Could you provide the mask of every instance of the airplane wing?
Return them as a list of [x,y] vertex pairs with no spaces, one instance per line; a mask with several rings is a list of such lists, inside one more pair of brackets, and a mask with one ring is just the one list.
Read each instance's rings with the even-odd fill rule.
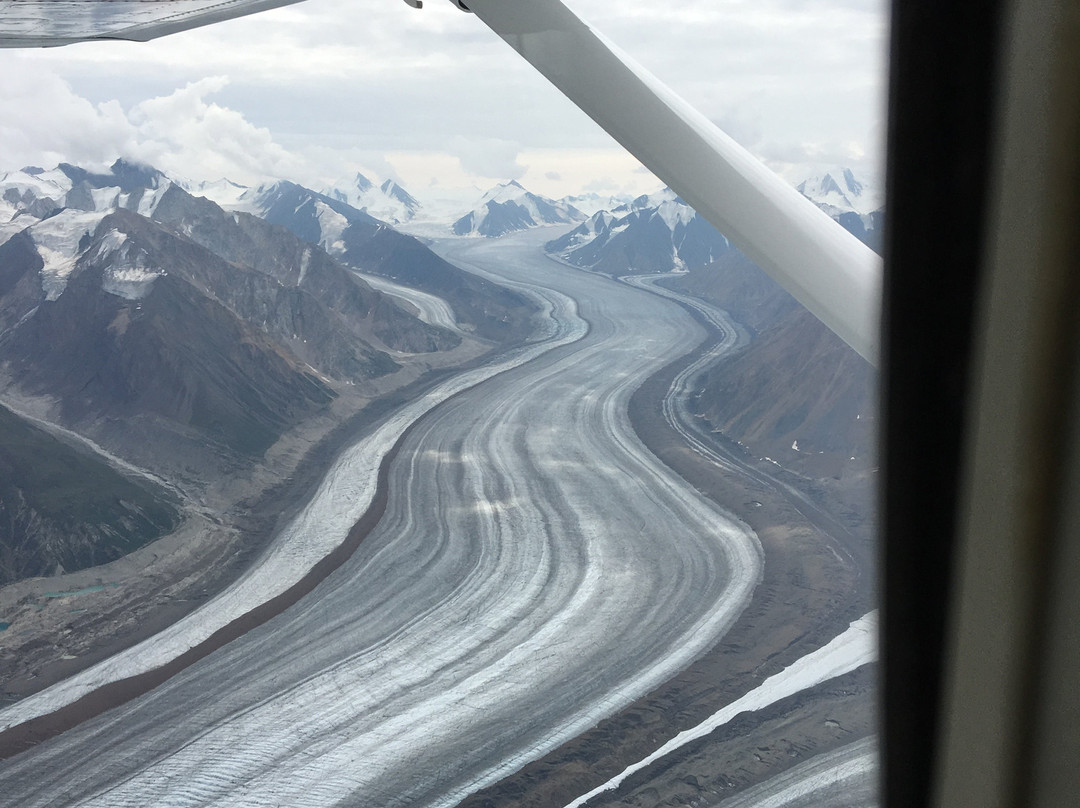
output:
[[120,40],[143,41],[253,13],[294,3],[301,0],[0,0],[0,47],[50,47],[92,40]]

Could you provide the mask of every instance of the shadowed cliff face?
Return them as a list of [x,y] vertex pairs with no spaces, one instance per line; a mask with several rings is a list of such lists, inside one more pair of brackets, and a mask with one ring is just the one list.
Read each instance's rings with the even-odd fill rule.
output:
[[[415,238],[401,233],[344,202],[288,182],[278,182],[259,193],[255,204],[260,218],[237,214],[237,223],[246,229],[267,222],[287,229],[304,242],[322,245],[336,259],[363,271],[382,275],[441,297],[453,307],[458,322],[470,327],[477,336],[496,342],[504,341],[524,325],[534,310],[530,303],[519,295],[461,270],[442,259]],[[170,201],[167,195],[161,206],[168,206]]]
[[108,562],[143,545],[174,528],[180,519],[175,498],[151,483],[123,475],[91,453],[61,441],[0,406],[0,586],[22,578],[68,572]]
[[839,476],[848,468],[861,471],[875,464],[876,376],[872,368],[808,312],[802,309],[790,313],[766,331],[749,348],[705,372],[694,407],[714,428],[788,467],[810,476]]

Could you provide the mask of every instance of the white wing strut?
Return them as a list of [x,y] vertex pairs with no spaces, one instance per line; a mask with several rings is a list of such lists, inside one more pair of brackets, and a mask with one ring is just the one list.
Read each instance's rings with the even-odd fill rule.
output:
[[880,258],[639,65],[565,7],[560,0],[467,0],[467,7],[612,136],[675,191],[871,364],[878,365],[882,263]]

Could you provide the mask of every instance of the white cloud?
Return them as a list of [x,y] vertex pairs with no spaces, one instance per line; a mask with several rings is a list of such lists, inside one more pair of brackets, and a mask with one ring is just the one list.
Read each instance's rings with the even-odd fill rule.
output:
[[521,179],[523,185],[533,191],[554,198],[586,191],[614,195],[637,195],[657,190],[663,184],[630,154],[620,147],[614,146],[608,148],[574,149],[533,149],[522,151],[519,160],[529,167]]
[[448,150],[459,159],[465,172],[478,177],[495,177],[503,181],[520,179],[529,168],[518,160],[522,147],[517,143],[496,138],[467,137],[459,135],[449,139]]
[[497,176],[478,176],[465,171],[459,157],[443,151],[427,151],[413,150],[387,153],[386,158],[407,189],[424,187],[442,190],[470,189],[476,191],[486,188],[502,180]]
[[0,85],[0,154],[3,158],[3,169],[12,169],[35,163],[50,168],[62,160],[100,168],[108,164],[135,140],[135,131],[120,106],[114,102],[93,103],[75,94],[63,80],[52,74],[8,71]]
[[252,125],[241,113],[207,100],[229,83],[223,76],[207,77],[188,84],[167,95],[146,99],[125,111],[115,99],[95,104],[75,94],[65,81],[47,72],[13,72],[0,87],[0,132],[2,171],[33,164],[49,167],[65,161],[93,168],[103,168],[119,157],[137,160],[177,175],[199,179],[214,179],[224,176],[247,184],[272,177],[309,178],[314,173],[307,159],[278,145],[268,129]]
[[[225,175],[245,183],[271,173],[317,186],[357,170],[402,180],[408,188],[486,186],[513,177],[550,195],[575,192],[602,177],[632,193],[651,179],[597,127],[537,75],[474,16],[461,13],[446,2],[430,2],[419,12],[400,2],[371,2],[358,11],[354,0],[308,0],[304,3],[143,44],[100,43],[45,50],[0,53],[0,167],[65,160],[102,164],[122,153],[201,180]],[[566,0],[576,10],[774,168],[800,161],[862,155],[867,165],[879,158],[886,17],[882,0],[684,0],[675,6],[638,0]]]
[[239,112],[207,100],[207,96],[220,91],[229,83],[227,77],[215,76],[192,82],[168,95],[149,99],[133,106],[128,116],[139,136],[128,155],[166,171],[199,179],[226,177],[238,182],[251,183],[274,177],[296,178],[307,173],[306,161],[275,142],[269,130],[252,124]]

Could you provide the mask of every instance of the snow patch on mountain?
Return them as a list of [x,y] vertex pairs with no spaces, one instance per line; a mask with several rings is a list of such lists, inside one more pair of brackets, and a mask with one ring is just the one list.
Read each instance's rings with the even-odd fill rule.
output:
[[120,187],[115,187],[95,188],[90,191],[92,202],[92,210],[99,211],[125,206],[121,204],[121,195]]
[[68,209],[29,227],[27,232],[44,264],[41,270],[42,289],[48,300],[56,300],[64,290],[78,260],[101,220],[107,215],[107,211],[88,212]]
[[71,179],[57,169],[48,171],[35,167],[27,167],[20,170],[0,174],[0,244],[6,243],[10,237],[64,206],[66,197],[71,185]]
[[108,173],[95,173],[64,163],[51,170],[30,167],[0,175],[0,243],[36,220],[44,219],[61,208],[98,213],[119,208],[134,210],[144,216],[151,216],[172,183],[165,175],[151,168],[117,160]]
[[143,193],[140,198],[137,205],[136,210],[139,214],[148,217],[152,217],[165,194],[171,186],[171,182],[166,181],[162,183],[150,193]]
[[[98,255],[109,262],[103,274],[102,289],[106,292],[130,300],[140,300],[149,293],[157,279],[165,274],[164,270],[153,266],[147,253],[135,245],[127,241],[125,235],[114,230],[106,236],[98,250]],[[114,233],[118,238],[109,239]]]
[[91,189],[89,193],[92,201],[89,209],[100,212],[120,208],[133,210],[146,217],[151,217],[164,194],[173,183],[167,180],[157,185],[157,187],[126,192],[119,186],[111,186]]
[[319,224],[321,235],[318,244],[329,253],[333,255],[340,255],[345,249],[343,234],[350,223],[347,218],[320,201],[315,201],[316,217]]
[[35,167],[26,167],[20,170],[0,174],[0,222],[8,223],[21,213],[29,212],[36,216],[44,215],[50,201],[53,207],[61,207],[72,184],[70,178],[57,169],[48,171]]
[[111,255],[121,249],[127,240],[127,234],[116,229],[112,228],[98,240],[98,247],[95,253],[95,258],[104,261]]
[[13,236],[27,227],[34,219],[30,217],[16,215],[16,217],[10,221],[0,224],[0,247],[4,244]]

